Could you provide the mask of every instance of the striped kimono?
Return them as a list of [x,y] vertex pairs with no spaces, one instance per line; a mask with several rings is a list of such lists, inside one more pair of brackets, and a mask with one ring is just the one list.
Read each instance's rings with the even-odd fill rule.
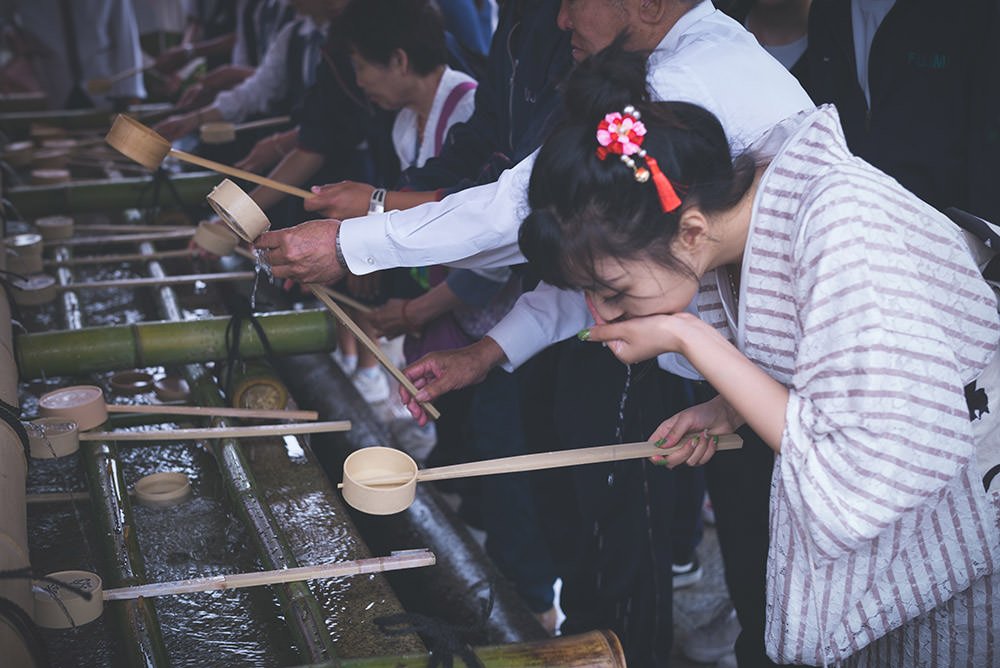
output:
[[[877,169],[849,154],[835,109],[825,106],[800,118],[763,175],[756,199],[743,265],[739,299],[735,301],[725,275],[706,274],[699,296],[699,314],[737,344],[744,354],[790,390],[785,427],[772,481],[766,641],[769,655],[778,662],[883,667],[1000,667],[1000,583],[990,575],[1000,563],[1000,480],[984,493],[982,471],[999,462],[978,462],[964,389],[994,358],[1000,336],[995,296],[980,275],[956,226]],[[1000,402],[1000,387],[986,387],[985,396]]]

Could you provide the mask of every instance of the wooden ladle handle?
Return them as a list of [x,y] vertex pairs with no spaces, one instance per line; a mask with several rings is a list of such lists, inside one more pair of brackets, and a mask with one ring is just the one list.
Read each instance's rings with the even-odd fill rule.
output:
[[[667,455],[679,449],[681,445],[666,449],[657,447],[651,442],[630,443],[523,455],[421,470],[417,472],[417,481],[433,481],[466,477],[538,470],[604,462],[646,458],[658,455]],[[362,485],[395,485],[402,484],[409,480],[409,476],[380,476],[376,478],[357,480]],[[732,450],[742,448],[742,439],[737,433],[718,436],[717,450]],[[681,439],[680,443],[698,434],[691,434]]]
[[214,171],[258,184],[276,190],[305,199],[314,196],[311,192],[289,185],[240,169],[220,163],[183,151],[171,148],[169,154],[182,161],[201,166]]

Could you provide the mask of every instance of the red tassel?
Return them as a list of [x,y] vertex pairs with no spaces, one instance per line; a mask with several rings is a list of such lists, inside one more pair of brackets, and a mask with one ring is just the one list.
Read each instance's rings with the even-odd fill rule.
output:
[[647,154],[645,157],[645,161],[651,173],[664,212],[673,212],[682,205],[681,200],[675,191],[670,181],[660,169],[656,160]]
[[603,146],[599,146],[596,150],[596,154],[598,158],[603,161],[607,158],[608,152],[607,148]]

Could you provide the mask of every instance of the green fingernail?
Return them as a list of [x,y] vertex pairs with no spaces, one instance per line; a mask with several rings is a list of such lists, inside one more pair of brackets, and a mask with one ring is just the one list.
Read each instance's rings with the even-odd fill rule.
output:
[[577,337],[580,341],[589,341],[591,333],[589,328],[585,328],[578,332]]
[[655,448],[656,447],[661,447],[665,444],[667,439],[666,437],[662,437],[654,443]]
[[716,445],[717,446],[719,442],[719,438],[718,436],[714,436],[714,445]]

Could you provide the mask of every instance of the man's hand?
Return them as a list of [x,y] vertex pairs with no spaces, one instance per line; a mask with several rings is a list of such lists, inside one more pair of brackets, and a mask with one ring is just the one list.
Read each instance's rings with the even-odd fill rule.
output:
[[312,187],[313,197],[304,201],[304,208],[309,211],[321,212],[325,216],[342,220],[366,215],[374,189],[372,185],[350,181],[343,181],[338,183]]
[[314,283],[330,283],[341,279],[347,272],[347,267],[341,265],[336,256],[335,244],[341,224],[339,220],[326,219],[308,221],[288,229],[264,232],[254,243],[254,247],[265,252],[265,256],[271,266],[273,276],[277,278],[288,278],[305,284]]
[[413,396],[401,385],[399,389],[400,399],[420,425],[426,424],[428,416],[419,402],[431,402],[438,397],[448,392],[481,382],[492,368],[500,364],[505,357],[505,353],[493,339],[486,337],[470,346],[453,350],[430,353],[405,369],[404,372],[418,390],[417,396]]

